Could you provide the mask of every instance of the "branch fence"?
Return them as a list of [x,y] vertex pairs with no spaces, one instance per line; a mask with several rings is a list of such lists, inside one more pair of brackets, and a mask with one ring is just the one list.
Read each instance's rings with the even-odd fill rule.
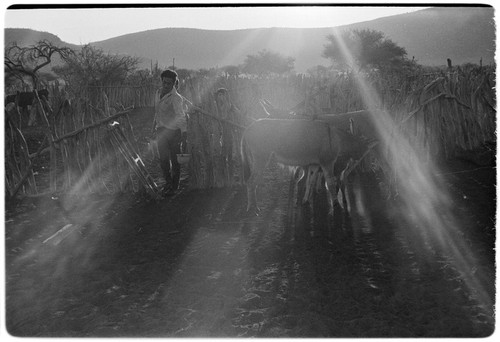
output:
[[[17,118],[22,115],[17,108],[6,108],[5,143],[6,196],[36,195],[48,193],[85,191],[114,193],[118,192],[141,191],[140,177],[136,176],[118,148],[110,142],[109,124],[118,122],[131,150],[140,151],[138,144],[142,137],[136,135],[130,117],[139,108],[152,108],[157,84],[133,87],[127,86],[87,87],[77,96],[68,101],[65,89],[57,86],[51,87],[48,103],[40,98],[34,106],[43,122],[38,127],[19,127]],[[294,76],[252,79],[240,77],[220,77],[188,79],[181,82],[179,91],[185,98],[189,114],[188,129],[188,147],[191,158],[188,164],[190,188],[207,188],[233,186],[241,183],[239,144],[244,127],[253,121],[266,115],[259,102],[264,98],[279,108],[294,108],[311,114],[340,113],[366,109],[362,90],[352,75],[341,74],[327,77]],[[496,141],[496,105],[494,68],[472,67],[467,69],[455,69],[432,75],[425,74],[391,80],[376,78],[364,80],[377,92],[377,106],[389,112],[397,126],[417,150],[429,161],[439,158],[450,158],[464,150],[471,150],[485,143]],[[36,142],[29,140],[35,130],[39,136]],[[33,168],[38,164],[42,165],[35,174]],[[224,88],[228,91],[217,95],[220,88]],[[145,125],[151,126],[152,122],[148,121]]]

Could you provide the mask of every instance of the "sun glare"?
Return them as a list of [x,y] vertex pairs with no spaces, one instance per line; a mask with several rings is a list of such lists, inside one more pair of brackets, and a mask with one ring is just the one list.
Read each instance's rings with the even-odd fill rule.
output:
[[[418,250],[422,259],[441,257],[448,259],[463,278],[465,283],[479,305],[485,308],[491,306],[492,300],[480,280],[483,276],[479,271],[475,272],[480,266],[473,250],[468,247],[460,235],[456,234],[461,223],[454,215],[452,211],[452,205],[446,190],[435,181],[437,169],[431,162],[423,158],[421,152],[416,150],[404,136],[400,134],[392,117],[385,110],[376,110],[377,116],[374,121],[387,150],[387,158],[390,162],[392,176],[395,177],[398,191],[403,204],[402,211],[403,219],[406,223],[399,224],[402,235],[420,239],[419,246],[425,247]],[[363,78],[359,73],[354,72],[356,83],[361,92],[365,107],[371,109],[380,109],[380,100],[376,92]],[[353,57],[343,41],[340,34],[335,33],[336,41],[344,56],[345,60],[350,61],[352,70],[358,70]]]
[[255,31],[250,31],[247,35],[245,39],[241,40],[238,44],[234,45],[232,49],[229,50],[221,61],[221,66],[229,65],[233,65],[238,64],[238,60],[242,52],[247,50],[248,46],[250,46],[255,40],[259,38],[259,34]]

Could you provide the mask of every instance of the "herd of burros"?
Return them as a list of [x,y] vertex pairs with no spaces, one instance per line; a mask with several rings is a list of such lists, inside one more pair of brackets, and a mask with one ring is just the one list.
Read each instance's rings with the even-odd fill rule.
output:
[[340,114],[322,114],[309,119],[299,115],[289,114],[282,110],[276,110],[267,101],[262,103],[269,117],[257,120],[248,126],[244,131],[241,142],[241,149],[243,172],[247,187],[247,212],[259,212],[256,194],[257,186],[263,183],[263,173],[272,157],[280,164],[301,170],[301,178],[306,177],[306,190],[302,202],[308,201],[311,189],[311,179],[320,169],[323,174],[328,192],[330,205],[337,203],[343,206],[339,198],[345,198],[345,180],[348,174],[368,152],[374,151],[378,158],[383,159],[380,132],[373,119],[377,112],[365,110]]

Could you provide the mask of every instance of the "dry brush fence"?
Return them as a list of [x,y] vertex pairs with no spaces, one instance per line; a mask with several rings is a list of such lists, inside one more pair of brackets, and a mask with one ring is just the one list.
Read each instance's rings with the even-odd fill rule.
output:
[[90,86],[86,87],[81,96],[85,98],[89,98],[94,100],[94,105],[101,108],[105,105],[103,96],[105,94],[110,107],[121,107],[128,108],[132,107],[137,108],[154,106],[154,94],[157,88],[156,84],[148,84],[135,86],[127,85]]
[[[372,89],[376,90],[379,101],[377,105],[387,110],[396,124],[395,128],[401,130],[424,161],[433,161],[437,158],[452,158],[463,150],[472,150],[487,142],[495,142],[496,116],[495,79],[492,67],[474,67],[467,69],[456,69],[434,74],[417,75],[389,81],[375,78],[366,80]],[[191,185],[198,188],[224,186],[238,181],[238,171],[232,182],[227,180],[226,170],[230,168],[222,150],[225,150],[224,127],[231,126],[236,139],[231,142],[233,150],[233,160],[239,160],[239,128],[224,121],[225,117],[220,115],[213,95],[218,87],[228,88],[231,102],[239,108],[237,125],[246,125],[253,119],[264,116],[257,100],[265,98],[282,108],[292,108],[302,101],[308,110],[317,113],[340,113],[366,109],[362,93],[350,75],[341,74],[335,77],[319,79],[296,76],[268,79],[246,79],[222,78],[217,81],[205,80],[205,84],[198,80],[194,84],[186,84],[181,92],[190,98],[196,99],[207,115],[198,113],[191,116],[190,137],[193,160],[191,167],[192,176]]]
[[[206,188],[230,186],[241,183],[239,144],[242,130],[253,120],[266,115],[259,103],[260,99],[266,99],[279,108],[293,108],[302,102],[302,109],[310,114],[347,112],[365,109],[363,95],[350,75],[340,74],[327,77],[294,76],[250,79],[241,77],[208,77],[182,80],[179,91],[187,100],[190,118],[188,125],[188,151],[192,156],[189,164],[190,188]],[[390,80],[378,78],[365,79],[377,93],[380,107],[389,112],[401,131],[426,158],[451,157],[463,150],[471,150],[486,142],[495,142],[496,106],[494,69],[486,67],[472,67]],[[108,171],[128,168],[106,140],[106,122],[114,112],[111,107],[152,107],[155,84],[142,87],[111,87],[89,88],[68,107],[62,106],[62,95],[53,88],[46,135],[51,153],[51,190],[69,191],[81,187],[111,191],[126,191],[134,182],[126,171],[121,178]],[[26,177],[20,190],[24,193],[37,193],[34,175],[28,172],[32,160],[42,155],[43,147],[38,151],[28,151],[20,131],[9,123],[6,127],[6,167],[7,191],[12,192],[22,177]],[[115,119],[121,122],[131,140],[136,142],[126,114],[120,112]],[[223,97],[216,96],[220,87],[228,90]]]
[[460,69],[438,75],[432,80],[426,82],[420,81],[412,92],[407,95],[404,102],[399,106],[405,109],[395,111],[398,115],[397,119],[406,137],[421,150],[428,154],[428,158],[442,157],[446,158],[455,156],[465,150],[473,150],[485,143],[496,141],[496,115],[495,76],[491,69],[477,67],[466,70]]
[[[92,105],[94,98],[78,97],[69,102],[54,88],[49,102],[38,99],[36,106],[43,119],[42,127],[38,127],[44,136],[43,141],[38,144],[37,152],[30,153],[23,132],[14,124],[15,120],[8,120],[6,130],[9,134],[6,146],[6,189],[8,197],[14,197],[19,192],[25,195],[36,195],[42,193],[72,192],[74,193],[123,192],[133,188],[136,192],[139,188],[124,160],[117,149],[110,142],[109,126],[113,121],[117,121],[130,141],[135,142],[133,131],[127,116],[131,109],[115,113],[111,111],[105,94],[98,94],[104,102],[101,108]],[[39,171],[36,178],[32,168],[36,161],[49,154],[48,172]],[[5,110],[7,118],[15,116],[15,112]],[[14,165],[20,165],[17,169]]]

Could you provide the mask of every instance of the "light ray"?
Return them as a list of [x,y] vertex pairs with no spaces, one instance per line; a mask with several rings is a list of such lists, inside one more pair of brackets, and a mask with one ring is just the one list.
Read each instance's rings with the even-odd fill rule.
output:
[[221,61],[221,66],[225,66],[229,65],[238,64],[242,56],[243,52],[247,50],[249,46],[251,46],[253,42],[259,38],[260,34],[256,31],[249,31],[245,39],[241,41],[237,44],[230,50],[226,54]]
[[[460,274],[470,293],[483,309],[491,310],[493,301],[481,280],[485,276],[473,271],[479,269],[480,264],[474,252],[466,243],[460,234],[461,224],[452,212],[452,203],[446,189],[435,181],[436,167],[429,161],[422,158],[423,153],[412,146],[406,137],[402,135],[392,117],[385,110],[376,110],[377,115],[374,119],[375,126],[384,144],[387,148],[387,157],[391,164],[392,172],[396,179],[402,205],[401,209],[405,220],[411,224],[399,226],[400,230],[411,230],[411,236],[415,236],[422,240],[420,246],[428,246],[431,250],[418,250],[422,257],[426,259],[435,257],[439,254],[443,254]],[[339,33],[335,30],[334,37],[345,59],[350,64],[356,84],[360,90],[364,104],[369,109],[376,109],[380,108],[381,101],[376,92],[363,78],[353,57]]]

